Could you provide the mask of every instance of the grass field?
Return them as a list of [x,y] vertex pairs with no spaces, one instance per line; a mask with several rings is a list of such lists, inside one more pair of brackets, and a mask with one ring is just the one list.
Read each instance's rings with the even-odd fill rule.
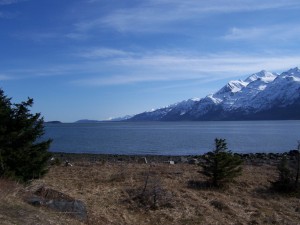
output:
[[222,191],[204,186],[206,178],[199,173],[200,167],[184,163],[172,165],[161,162],[147,164],[124,161],[92,161],[78,158],[73,162],[73,166],[66,167],[63,165],[51,167],[49,172],[43,179],[37,180],[26,186],[5,180],[0,181],[0,224],[82,224],[82,223],[62,213],[55,212],[45,208],[36,207],[29,205],[22,200],[24,195],[42,185],[52,188],[82,201],[86,204],[88,215],[87,224],[143,225],[166,224],[182,225],[197,224],[300,224],[300,199],[296,196],[285,196],[274,193],[270,190],[270,181],[276,180],[277,174],[274,164],[243,165],[243,175],[237,178],[235,182]]

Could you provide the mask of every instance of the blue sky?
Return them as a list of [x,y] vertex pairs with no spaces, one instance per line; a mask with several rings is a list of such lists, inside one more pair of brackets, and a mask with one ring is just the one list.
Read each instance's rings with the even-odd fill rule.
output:
[[35,101],[33,111],[42,113],[46,121],[55,120],[70,122],[82,119],[94,119],[99,120],[138,113],[167,105],[194,97],[203,97],[217,90],[230,80],[244,78],[263,69],[279,73],[287,69],[298,66],[300,61],[300,20],[299,16],[300,0],[197,0],[82,0],[62,1],[50,0],[0,0],[0,86],[8,96],[13,98],[12,102],[19,102],[31,96]]

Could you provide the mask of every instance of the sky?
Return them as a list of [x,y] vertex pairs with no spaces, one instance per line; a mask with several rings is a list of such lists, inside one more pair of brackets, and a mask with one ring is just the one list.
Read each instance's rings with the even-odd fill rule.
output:
[[65,122],[72,122],[82,119],[104,120],[115,117],[135,114],[162,107],[191,98],[201,98],[218,90],[230,80],[243,79],[252,74],[264,70],[279,73],[288,69],[300,66],[300,0],[128,0],[0,0],[0,87],[15,104],[30,97],[34,99],[33,112],[40,112],[46,121],[59,120]]

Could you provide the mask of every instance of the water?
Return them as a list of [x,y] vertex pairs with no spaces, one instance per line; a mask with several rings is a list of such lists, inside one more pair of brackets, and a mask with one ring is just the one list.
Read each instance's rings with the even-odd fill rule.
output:
[[245,153],[258,152],[282,152],[297,148],[297,140],[300,140],[300,121],[222,121],[220,122],[135,122],[131,123],[125,122],[107,122],[92,124],[46,124],[45,129],[46,131],[45,138],[51,138],[54,140],[49,151],[58,152],[83,153],[110,154],[144,154],[167,155],[190,155],[201,154],[214,149],[214,138],[226,138],[229,149],[235,152]]

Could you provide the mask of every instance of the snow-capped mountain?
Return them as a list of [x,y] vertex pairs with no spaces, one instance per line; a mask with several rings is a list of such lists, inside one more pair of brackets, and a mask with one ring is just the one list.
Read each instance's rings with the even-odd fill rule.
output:
[[215,93],[204,98],[200,99],[190,99],[158,109],[138,114],[127,120],[132,121],[165,121],[188,120],[252,120],[256,119],[260,120],[283,119],[300,119],[300,69],[296,67],[280,74],[263,71],[253,74],[244,80],[239,80],[231,81]]
[[133,116],[131,115],[125,115],[127,116],[112,118],[110,118],[104,121],[117,121],[115,122],[119,121],[122,121],[131,119]]

